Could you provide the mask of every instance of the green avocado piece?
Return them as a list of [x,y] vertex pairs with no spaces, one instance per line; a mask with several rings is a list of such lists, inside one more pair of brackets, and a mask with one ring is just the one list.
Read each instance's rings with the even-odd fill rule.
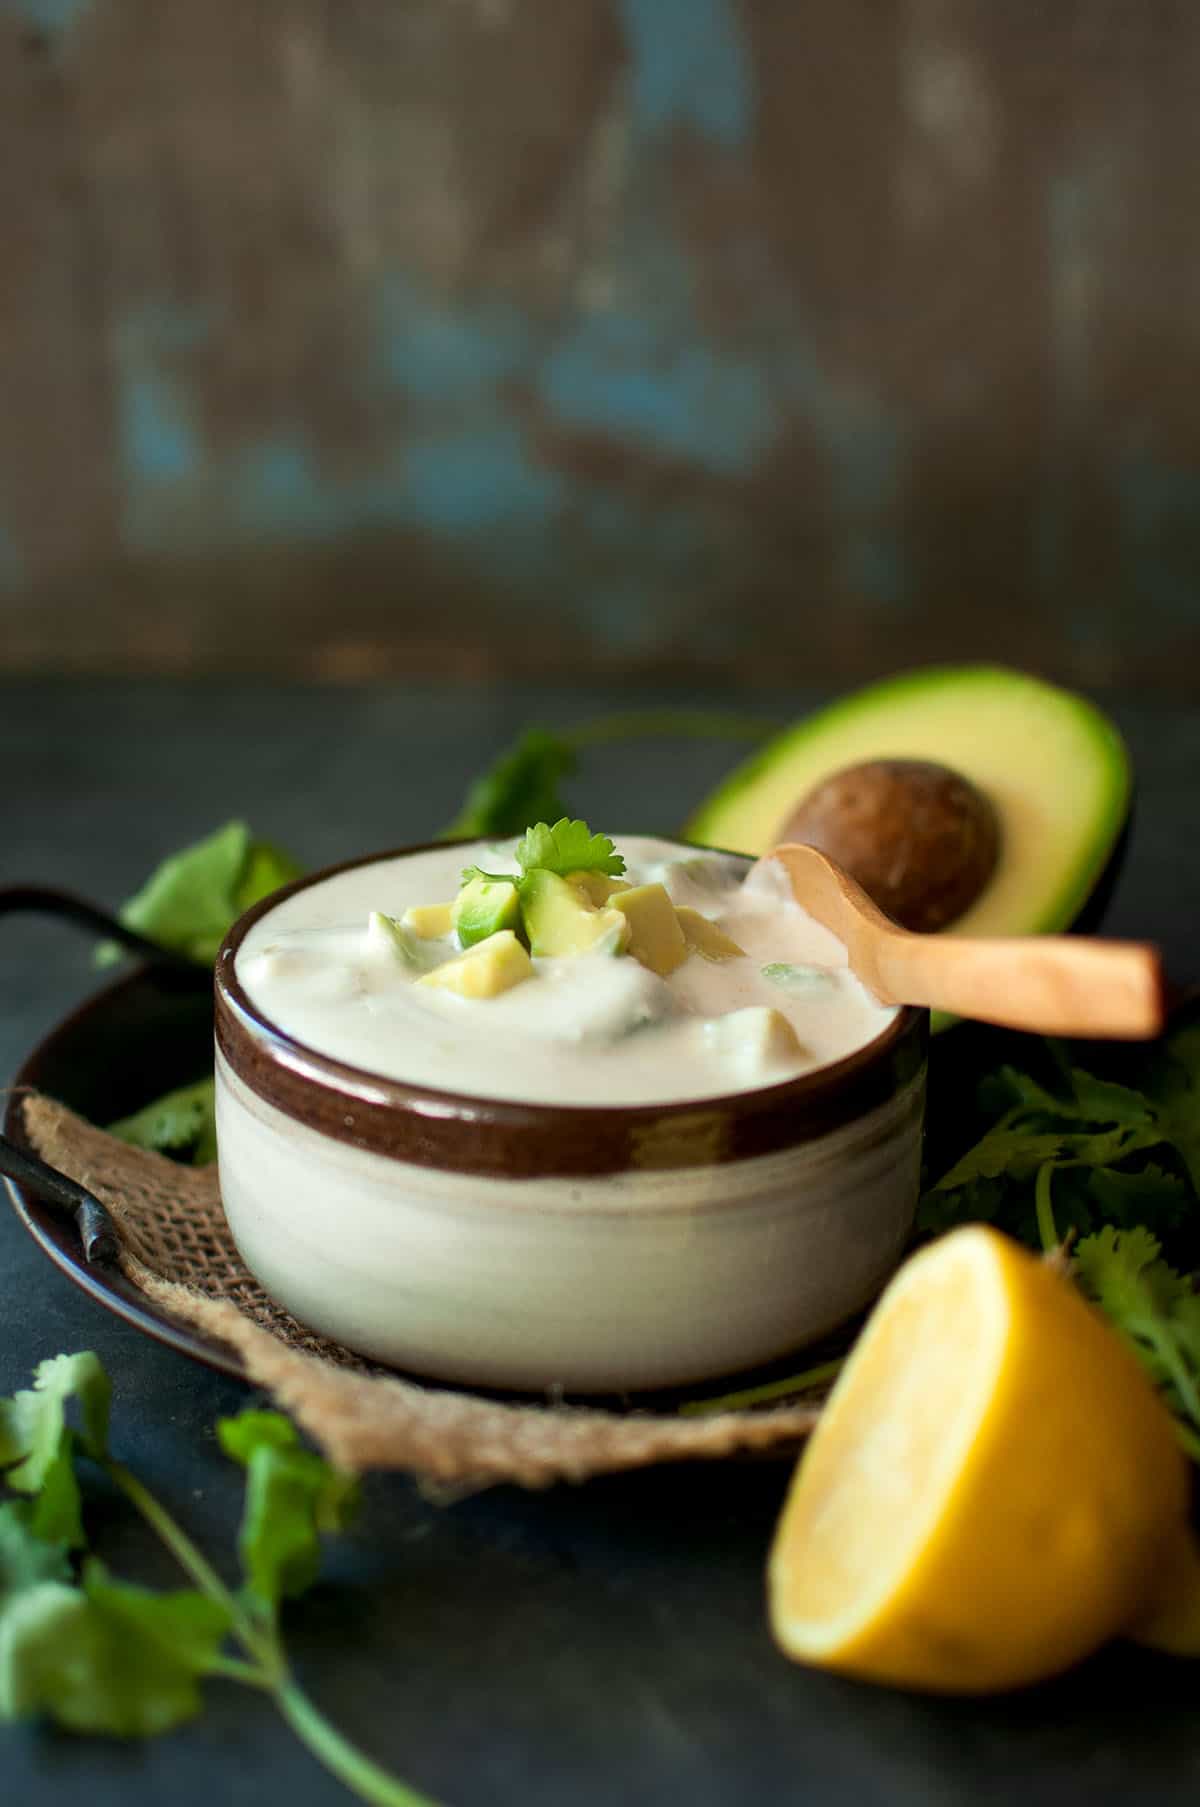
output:
[[595,907],[582,889],[561,876],[540,868],[536,868],[527,874],[520,887],[521,916],[534,957],[553,957],[583,953],[608,944],[613,953],[621,953],[629,941],[630,927],[628,919],[615,909]]
[[477,874],[460,889],[452,905],[452,918],[461,947],[466,949],[498,932],[517,929],[521,915],[516,882]]
[[368,919],[367,946],[372,952],[399,959],[403,965],[422,970],[429,963],[416,937],[399,920],[381,912],[371,912]]
[[1005,935],[1063,931],[1076,921],[1116,851],[1131,807],[1132,777],[1128,753],[1115,727],[1087,700],[1026,674],[993,665],[918,669],[857,691],[783,732],[743,764],[695,811],[684,832],[691,841],[755,855],[769,850],[788,816],[816,785],[845,768],[872,759],[933,760],[961,774],[989,799],[1000,820],[1001,844],[996,868],[976,901],[943,932],[952,934]]

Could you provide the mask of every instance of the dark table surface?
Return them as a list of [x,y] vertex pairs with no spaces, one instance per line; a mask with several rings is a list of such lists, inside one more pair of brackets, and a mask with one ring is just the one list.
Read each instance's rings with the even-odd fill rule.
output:
[[[668,1469],[530,1495],[506,1488],[434,1506],[403,1476],[371,1477],[359,1525],[331,1549],[323,1582],[287,1614],[288,1637],[304,1682],[333,1719],[380,1760],[451,1807],[773,1802],[884,1803],[1193,1803],[1200,1780],[1199,1672],[1186,1664],[1115,1648],[1063,1680],[1007,1701],[939,1702],[863,1687],[789,1666],[770,1645],[762,1605],[763,1557],[787,1479],[787,1466],[769,1463]],[[163,853],[239,813],[313,865],[430,836],[453,814],[466,781],[529,719],[555,725],[648,701],[729,706],[729,697],[632,697],[624,689],[357,689],[12,680],[0,685],[0,732],[6,781],[3,877],[64,884],[115,906]],[[115,1377],[114,1443],[230,1575],[241,1487],[213,1441],[213,1420],[246,1403],[244,1388],[152,1343],[76,1291],[43,1257],[5,1206],[0,1209],[0,1391],[25,1384],[35,1361],[60,1350],[94,1347]],[[350,1798],[298,1746],[264,1699],[228,1683],[210,1683],[204,1717],[165,1739],[130,1747],[24,1727],[0,1731],[2,1798],[27,1807],[78,1800],[99,1807],[261,1802],[267,1795],[310,1807]],[[1132,699],[1112,707],[1134,750],[1141,786],[1136,834],[1108,927],[1160,939],[1178,976],[1197,977],[1200,847],[1195,831],[1200,713]],[[728,745],[641,742],[593,751],[568,792],[574,808],[605,827],[671,828],[739,753]],[[9,918],[0,963],[0,1067],[10,1075],[30,1046],[96,984],[86,945],[61,926]],[[95,1543],[117,1572],[164,1585],[176,1579],[151,1541],[116,1503],[100,1503]],[[764,715],[796,714],[809,699],[792,695],[752,703]]]

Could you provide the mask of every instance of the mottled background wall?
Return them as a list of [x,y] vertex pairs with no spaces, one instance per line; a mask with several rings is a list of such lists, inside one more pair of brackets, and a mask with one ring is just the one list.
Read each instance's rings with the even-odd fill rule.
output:
[[1182,0],[247,0],[0,0],[0,662],[11,668],[293,669],[338,676],[592,668],[733,673],[739,681],[848,678],[932,655],[999,655],[1083,682],[1196,687],[1200,617],[1200,10]]

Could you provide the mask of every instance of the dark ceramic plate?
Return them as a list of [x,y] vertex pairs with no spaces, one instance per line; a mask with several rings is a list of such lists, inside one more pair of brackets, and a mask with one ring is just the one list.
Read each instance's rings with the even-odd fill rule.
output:
[[[212,1007],[209,989],[179,983],[168,973],[143,967],[103,990],[65,1019],[32,1051],[16,1074],[6,1107],[3,1132],[18,1146],[32,1152],[21,1121],[21,1088],[34,1088],[56,1098],[93,1122],[108,1123],[142,1106],[148,1099],[203,1076],[212,1062]],[[147,1300],[114,1266],[87,1263],[74,1220],[36,1195],[30,1188],[6,1181],[17,1216],[56,1266],[92,1298],[156,1340],[213,1367],[240,1378],[244,1372],[239,1356]]]

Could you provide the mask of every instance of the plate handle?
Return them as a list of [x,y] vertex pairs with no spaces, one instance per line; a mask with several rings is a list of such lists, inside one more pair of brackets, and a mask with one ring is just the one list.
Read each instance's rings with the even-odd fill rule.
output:
[[87,1261],[91,1264],[112,1265],[118,1253],[118,1239],[111,1219],[105,1206],[80,1184],[7,1138],[0,1136],[0,1174],[19,1184],[27,1186],[73,1217]]
[[115,942],[150,963],[185,978],[199,988],[207,988],[212,982],[211,968],[164,947],[129,928],[117,917],[76,895],[50,887],[34,885],[0,885],[0,914],[27,913],[52,915],[85,929],[105,940]]

